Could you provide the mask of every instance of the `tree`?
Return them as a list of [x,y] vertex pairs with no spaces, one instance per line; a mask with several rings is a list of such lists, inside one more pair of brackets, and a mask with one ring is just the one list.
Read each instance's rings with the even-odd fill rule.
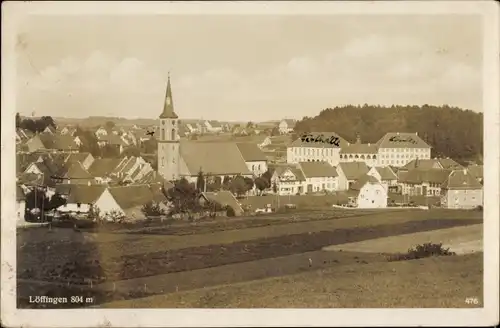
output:
[[278,192],[278,190],[276,182],[274,182],[273,185],[273,192],[276,193]]
[[172,207],[171,214],[187,214],[191,218],[193,212],[199,211],[201,207],[198,201],[199,194],[196,189],[194,185],[189,183],[185,178],[183,178],[177,181],[176,181],[173,187],[165,191],[165,195]]
[[255,186],[259,191],[261,195],[262,193],[265,189],[269,188],[270,185],[266,179],[262,177],[259,177],[255,179]]
[[211,192],[218,191],[222,188],[222,180],[220,176],[216,176],[213,182],[207,183],[207,191]]
[[271,181],[272,175],[271,171],[269,169],[261,176],[267,183],[269,188],[270,184],[271,186]]
[[250,121],[249,121],[246,126],[246,127],[250,129],[254,127],[254,123]]
[[272,136],[276,136],[280,135],[279,128],[276,126],[272,128],[270,132],[271,137]]
[[105,128],[108,130],[112,130],[116,125],[113,121],[107,121],[105,124]]
[[254,186],[254,182],[253,179],[249,178],[250,177],[245,177],[244,179],[247,186],[247,191],[248,191],[252,190]]
[[196,188],[198,191],[199,192],[204,192],[205,188],[205,178],[203,173],[201,169],[200,170],[198,173],[196,184]]
[[40,214],[40,218],[45,218],[45,213],[58,208],[60,206],[66,204],[66,200],[58,193],[56,193],[49,198],[47,196],[44,188],[35,187],[25,195],[25,218],[29,221],[34,219],[31,214],[34,209]]
[[224,178],[222,184],[222,188],[225,190],[229,190],[230,188],[231,181],[232,179],[228,176],[224,176]]
[[42,116],[39,121],[42,127],[43,127],[42,131],[47,127],[53,127],[55,130],[57,127],[57,126],[54,120],[51,116]]
[[231,182],[229,188],[231,192],[239,197],[244,194],[248,191],[248,186],[243,177],[244,176],[238,175]]

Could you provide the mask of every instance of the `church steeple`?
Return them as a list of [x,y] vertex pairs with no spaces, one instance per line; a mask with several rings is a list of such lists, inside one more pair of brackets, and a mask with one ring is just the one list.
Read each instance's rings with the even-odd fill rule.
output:
[[170,73],[168,73],[168,79],[166,91],[165,100],[163,111],[161,115],[160,114],[160,119],[177,119],[178,117],[174,110],[172,94],[170,78]]

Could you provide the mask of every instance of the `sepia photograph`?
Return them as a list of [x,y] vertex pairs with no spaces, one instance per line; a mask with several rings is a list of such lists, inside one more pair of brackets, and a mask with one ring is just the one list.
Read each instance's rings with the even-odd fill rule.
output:
[[494,2],[277,2],[85,2],[5,2],[2,7],[2,327],[190,326],[457,325],[498,325],[499,75],[498,5]]

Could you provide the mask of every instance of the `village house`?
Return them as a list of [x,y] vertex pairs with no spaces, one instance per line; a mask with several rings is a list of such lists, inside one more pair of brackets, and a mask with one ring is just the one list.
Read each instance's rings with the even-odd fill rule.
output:
[[397,132],[395,133],[387,133],[377,142],[378,154],[378,160],[379,158],[378,166],[392,166],[401,167],[413,160],[418,159],[431,159],[431,147],[419,137],[417,133],[403,133]]
[[135,185],[110,187],[99,185],[88,186],[78,185],[71,185],[68,192],[67,186],[61,193],[68,193],[66,204],[61,206],[57,209],[60,212],[77,211],[84,213],[88,213],[91,209],[99,213],[100,218],[109,220],[113,217],[124,217],[128,220],[133,220],[144,219],[145,217],[141,210],[143,205],[149,202],[166,202],[166,199],[162,192],[160,187],[156,185]]
[[467,168],[468,171],[482,186],[484,182],[483,179],[483,172],[484,170],[483,165],[479,165],[475,164],[473,165],[469,165]]
[[271,187],[276,185],[277,193],[280,195],[287,195],[304,194],[304,183],[307,181],[303,173],[298,164],[286,164],[284,165],[278,165],[274,167],[274,171],[271,178]]
[[278,129],[281,134],[286,134],[291,133],[294,129],[296,124],[296,120],[290,119],[284,119],[280,121],[278,125]]
[[74,143],[79,147],[83,145],[83,143],[82,139],[78,136],[74,136],[73,139]]
[[359,135],[358,136],[356,142],[352,144],[348,143],[341,148],[339,158],[340,156],[340,162],[365,162],[368,166],[372,167],[377,165],[378,161],[378,149],[376,144],[372,144],[370,143],[366,144],[362,144]]
[[388,192],[397,192],[399,191],[397,174],[388,166],[384,167],[371,167],[367,174],[376,178],[384,187]]
[[41,139],[39,134],[36,134],[24,143],[22,144],[23,148],[24,151],[27,152],[31,153],[32,152],[46,150],[44,144]]
[[431,169],[444,169],[449,170],[460,169],[464,168],[461,165],[450,158],[444,158],[422,159],[416,158],[405,165],[401,168],[406,170],[415,169],[424,169],[422,170]]
[[367,174],[370,170],[370,169],[365,162],[345,162],[341,163],[336,167],[338,175],[338,185],[337,190],[342,191],[348,190],[360,177]]
[[337,166],[340,161],[340,154],[341,148],[347,146],[347,141],[334,132],[316,132],[314,133],[308,134],[307,138],[301,136],[294,141],[287,147],[286,158],[287,163],[311,162],[316,161],[325,161],[333,166]]
[[359,177],[355,183],[351,186],[351,190],[349,192],[349,204],[355,207],[360,208],[366,209],[373,208],[386,208],[388,198],[387,189],[383,186],[381,182],[374,177],[369,175],[364,175]]
[[252,143],[236,143],[237,146],[248,168],[256,177],[260,176],[265,173],[268,169],[267,162],[267,158],[265,155],[257,145]]
[[58,132],[62,135],[65,135],[74,136],[77,130],[73,127],[65,126]]
[[441,187],[441,206],[445,208],[460,209],[471,209],[479,206],[483,206],[483,187],[474,176],[469,173],[467,169],[462,169],[460,170],[453,170]]
[[75,152],[75,153],[79,151],[79,147],[75,142],[73,137],[69,135],[52,134],[44,132],[38,135],[40,139],[43,144],[45,149],[52,151],[65,152]]
[[222,125],[217,121],[212,120],[210,121],[207,120],[203,122],[203,123],[207,132],[212,133],[217,133],[222,132]]
[[445,182],[451,171],[450,170],[436,169],[414,169],[406,171],[400,171],[398,174],[398,183],[401,187],[402,195],[407,195],[414,196],[421,195],[429,197],[432,196],[439,196],[441,193],[441,185]]
[[91,153],[87,152],[80,152],[78,153],[70,153],[65,159],[66,163],[78,161],[82,164],[84,168],[88,170],[90,166],[93,162],[95,159]]
[[101,126],[93,133],[95,134],[97,138],[104,136],[107,136],[108,134],[108,133],[107,129]]
[[112,158],[96,158],[92,163],[88,169],[88,171],[94,179],[97,184],[108,184],[114,182],[118,182],[117,177],[113,175],[114,171],[119,164],[126,159]]
[[19,128],[16,128],[16,143],[18,143],[25,142],[31,138],[35,135],[34,133],[28,130]]
[[49,126],[46,127],[43,131],[43,133],[51,134],[52,135],[56,134],[56,128],[53,127],[49,125]]
[[121,154],[126,146],[128,146],[128,142],[124,138],[119,136],[112,133],[108,133],[110,134],[99,136],[97,142],[99,147],[109,146],[116,147],[120,154]]
[[325,192],[325,191],[332,192],[337,190],[338,178],[338,174],[335,168],[328,163],[329,162],[302,162],[298,164],[302,172],[305,179],[304,189],[306,193]]

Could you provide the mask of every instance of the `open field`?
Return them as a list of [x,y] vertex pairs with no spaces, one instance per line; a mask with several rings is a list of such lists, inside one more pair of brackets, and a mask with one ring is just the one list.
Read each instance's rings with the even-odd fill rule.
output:
[[[436,257],[400,262],[383,262],[364,264],[347,264],[311,272],[230,285],[219,286],[144,298],[113,302],[103,306],[111,308],[262,308],[270,307],[279,308],[412,308],[482,307],[482,284],[483,274],[482,253],[462,256]],[[476,305],[465,304],[466,297],[478,297],[480,303]]]
[[[235,227],[229,218],[223,225],[232,229],[219,231],[221,222],[201,224],[204,228],[189,234],[141,234],[124,231],[120,233],[95,233],[79,232],[72,229],[42,228],[18,229],[18,280],[20,296],[20,306],[26,307],[26,297],[42,291],[47,295],[75,295],[95,295],[97,304],[114,300],[143,297],[151,294],[237,283],[322,269],[350,264],[365,265],[372,263],[385,262],[386,258],[378,254],[343,252],[327,252],[320,249],[330,245],[351,243],[398,235],[482,223],[482,213],[475,211],[432,210],[428,211],[410,210],[397,210],[372,213],[366,212],[359,216],[329,218],[318,214],[312,220],[312,213],[300,213],[305,217],[293,220],[282,214],[266,217],[234,219]],[[256,222],[260,220],[273,223],[265,226],[249,227],[242,222]],[[166,233],[170,227],[164,231],[160,228],[153,233]],[[309,266],[308,257],[313,260],[314,266]],[[174,229],[189,229],[180,225]],[[89,279],[94,280],[90,290]],[[351,214],[357,211],[343,211]]]
[[372,253],[390,253],[399,252],[404,253],[409,249],[419,244],[430,243],[442,243],[444,248],[451,248],[449,250],[458,254],[478,252],[482,252],[483,240],[483,224],[476,224],[474,225],[456,227],[409,234],[404,235],[373,239],[368,241],[349,243],[325,247],[324,250],[331,251],[365,252]]
[[350,242],[410,233],[417,231],[425,231],[470,223],[468,220],[429,220],[394,224],[380,225],[375,228],[369,227],[358,227],[347,229],[337,229],[330,231],[321,231],[317,232],[258,239],[227,244],[214,244],[176,250],[167,250],[136,254],[123,255],[110,258],[104,261],[99,254],[108,250],[101,248],[88,248],[85,253],[81,247],[77,256],[57,263],[51,261],[39,263],[37,269],[28,269],[18,273],[20,278],[27,279],[57,281],[62,282],[68,279],[74,283],[84,283],[89,277],[97,282],[123,280],[174,272],[193,270],[216,266],[282,256],[318,250],[330,244],[342,244]]

